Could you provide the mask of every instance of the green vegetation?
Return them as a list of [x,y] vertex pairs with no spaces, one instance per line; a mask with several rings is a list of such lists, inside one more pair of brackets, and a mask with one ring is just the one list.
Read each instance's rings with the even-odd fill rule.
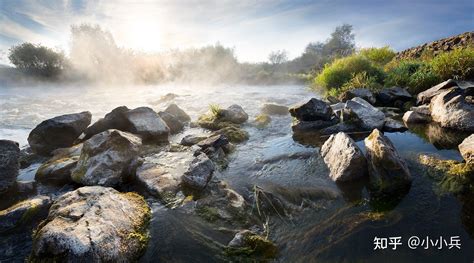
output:
[[54,78],[60,75],[66,66],[67,60],[62,52],[57,52],[49,48],[40,45],[36,45],[29,43],[24,43],[10,48],[8,57],[12,64],[24,72],[43,77],[49,77]]
[[457,79],[474,79],[474,47],[471,47],[463,49],[456,49],[452,51],[443,53],[437,56],[430,61],[430,64],[434,73],[442,79],[446,79],[450,78]]
[[243,246],[239,247],[225,247],[225,255],[232,257],[238,257],[240,262],[244,261],[257,262],[255,258],[259,258],[262,261],[267,261],[276,257],[278,253],[278,249],[273,242],[262,236],[252,233],[250,231],[243,233]]
[[364,56],[373,62],[380,66],[383,66],[389,62],[395,57],[396,54],[397,53],[388,46],[384,46],[386,47],[378,48],[373,48],[375,47],[361,49],[359,52],[360,55]]
[[231,126],[228,126],[221,129],[220,129],[214,133],[217,134],[222,134],[226,136],[230,142],[235,143],[240,143],[245,141],[249,139],[249,133],[244,130],[234,125]]

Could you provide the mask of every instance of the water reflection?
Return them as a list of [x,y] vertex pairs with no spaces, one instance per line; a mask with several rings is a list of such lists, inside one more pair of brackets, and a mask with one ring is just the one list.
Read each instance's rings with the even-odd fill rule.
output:
[[457,149],[458,145],[467,137],[471,134],[470,133],[461,131],[448,129],[442,127],[437,123],[434,122],[426,124],[409,124],[408,127],[411,132],[415,133],[428,142],[434,145],[438,150],[449,149]]

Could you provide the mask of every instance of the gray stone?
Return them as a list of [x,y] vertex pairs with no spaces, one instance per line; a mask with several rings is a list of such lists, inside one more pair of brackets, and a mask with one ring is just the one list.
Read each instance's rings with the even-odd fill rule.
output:
[[130,127],[127,131],[141,136],[143,140],[147,141],[162,142],[168,142],[169,128],[166,124],[157,113],[148,107],[140,107],[129,111],[124,114],[126,118],[130,124]]
[[106,114],[104,118],[100,119],[92,125],[86,129],[85,134],[85,141],[91,137],[96,134],[103,132],[110,129],[115,129],[123,131],[128,131],[130,124],[126,118],[124,114],[130,110],[125,106],[121,106],[112,110],[110,113]]
[[13,141],[7,140],[0,140],[0,195],[8,191],[11,187],[15,185],[16,179],[18,175],[20,167],[19,160],[20,155],[20,151],[18,143]]
[[338,182],[348,181],[357,179],[367,174],[367,167],[366,160],[362,152],[351,138],[343,132],[340,132],[334,135],[331,135],[321,148],[321,154],[330,171],[330,176],[333,181]]
[[80,156],[82,148],[82,144],[81,144],[68,148],[64,148],[53,151],[53,157],[46,162],[40,166],[36,173],[35,178],[38,181],[49,184],[63,184],[67,183],[72,182],[71,175],[76,166]]
[[[376,128],[378,129],[382,129],[384,124],[385,118],[385,114],[381,111],[371,105],[371,104],[360,98],[356,97],[351,100],[347,101],[345,107],[345,113],[350,116],[350,120],[358,124],[362,129],[367,130],[371,130]],[[343,120],[346,121],[346,119]]]
[[431,113],[429,105],[420,105],[422,106],[412,107],[411,106],[410,111],[413,111],[419,114],[430,116],[431,116]]
[[391,87],[389,88],[383,88],[377,95],[377,101],[382,104],[385,105],[392,105],[397,101],[410,101],[412,98],[411,94],[405,89],[400,87]]
[[85,185],[115,186],[123,182],[125,178],[127,170],[130,164],[136,157],[142,142],[140,138],[132,134],[115,130],[109,130],[98,134],[83,143],[81,154],[75,169],[73,171],[71,177],[73,181]]
[[182,121],[181,121],[175,116],[167,112],[159,112],[158,114],[161,118],[166,124],[169,128],[170,132],[170,134],[176,134],[180,132],[184,129],[185,125]]
[[199,190],[201,190],[205,188],[212,177],[215,170],[214,163],[208,158],[206,154],[200,154],[192,161],[188,169],[184,174],[182,178],[182,182],[187,186]]
[[312,98],[307,102],[303,104],[290,108],[289,111],[292,116],[301,121],[316,121],[320,120],[327,121],[331,120],[332,116],[333,116],[333,112],[330,106],[325,102],[316,98]]
[[403,116],[403,121],[408,124],[417,123],[426,123],[431,122],[431,118],[429,115],[421,114],[415,111],[407,111]]
[[457,87],[456,87],[443,91],[432,99],[430,105],[431,114],[433,121],[438,122],[442,127],[472,132],[474,131],[474,105],[466,101],[466,98],[469,94],[468,90],[464,90]]
[[48,209],[51,204],[51,199],[47,196],[38,196],[36,197],[22,201],[4,210],[0,211],[0,233],[13,229],[13,228],[22,226],[31,222],[34,220],[38,220],[42,215],[46,217]]
[[285,106],[281,105],[273,104],[264,104],[262,108],[262,113],[270,115],[285,115],[289,114],[289,108]]
[[466,162],[466,163],[473,164],[474,164],[474,134],[471,134],[471,135],[464,139],[462,143],[458,146],[460,152]]
[[180,108],[175,104],[171,104],[163,111],[175,116],[178,120],[184,123],[190,122],[191,120],[190,116],[183,110]]
[[231,122],[237,124],[241,124],[247,121],[248,119],[248,114],[244,111],[242,107],[236,104],[234,104],[225,109],[221,110],[220,113],[220,120],[222,121],[226,121]]
[[430,103],[431,99],[442,92],[446,89],[448,89],[457,85],[456,81],[455,81],[451,79],[447,79],[449,80],[443,82],[436,85],[431,88],[419,93],[417,97],[417,105]]
[[317,131],[334,125],[338,123],[338,119],[336,118],[331,119],[333,120],[327,120],[307,121],[295,121],[292,126],[292,130],[296,133],[301,132],[308,132]]
[[221,134],[217,134],[215,135],[210,137],[204,140],[200,141],[197,145],[198,146],[203,150],[208,149],[206,148],[212,147],[215,149],[217,149],[225,146],[229,144],[229,140],[228,139],[225,135]]
[[150,218],[150,209],[142,197],[134,193],[121,193],[111,188],[96,186],[84,187],[60,196],[52,205],[47,218],[38,228],[34,235],[33,246],[30,260],[35,261],[93,262],[130,262],[137,261],[147,244],[147,225]]
[[358,89],[354,89],[346,91],[342,94],[341,93],[340,99],[343,103],[344,102],[351,99],[355,97],[358,97],[363,99],[372,104],[375,104],[376,102],[376,98],[372,92],[369,89],[365,88],[356,88]]
[[33,152],[43,155],[50,155],[51,152],[56,149],[61,148],[71,147],[78,138],[86,129],[91,122],[91,112],[80,112],[82,113],[69,114],[56,117],[44,121],[31,131],[28,137],[28,142]]
[[191,146],[196,144],[208,138],[205,136],[189,135],[185,135],[187,136],[183,137],[180,143],[182,145],[187,146]]
[[383,130],[388,132],[392,132],[405,131],[408,129],[403,123],[392,118],[386,118],[385,121]]
[[370,135],[364,140],[366,149],[366,156],[368,167],[370,182],[373,188],[383,192],[391,192],[396,190],[401,187],[405,186],[411,182],[411,175],[405,162],[401,157],[389,139],[381,133],[378,129],[374,129]]

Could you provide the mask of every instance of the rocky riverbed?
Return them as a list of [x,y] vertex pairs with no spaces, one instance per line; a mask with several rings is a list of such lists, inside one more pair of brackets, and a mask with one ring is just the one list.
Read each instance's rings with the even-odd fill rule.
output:
[[[0,261],[44,260],[139,261],[221,262],[226,261],[310,261],[316,259],[333,262],[360,258],[372,263],[395,254],[402,262],[430,258],[436,261],[465,259],[474,257],[473,169],[473,117],[472,86],[448,80],[414,98],[402,88],[387,88],[376,94],[364,89],[327,100],[301,86],[284,86],[188,87],[182,86],[94,88],[90,87],[8,88],[0,90],[0,140],[0,196]],[[374,236],[401,236],[406,239],[414,235],[422,237],[459,236],[462,241],[462,250],[412,250],[405,246],[396,251],[373,251]]]

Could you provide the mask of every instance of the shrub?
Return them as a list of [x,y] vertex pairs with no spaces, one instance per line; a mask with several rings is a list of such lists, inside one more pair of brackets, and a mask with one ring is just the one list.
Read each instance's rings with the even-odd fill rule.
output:
[[439,75],[435,74],[429,66],[424,66],[426,67],[423,67],[418,70],[413,74],[411,76],[408,83],[408,91],[412,94],[417,94],[423,91],[432,87],[441,82],[441,79],[437,76]]
[[433,70],[441,79],[445,80],[450,78],[457,79],[474,79],[474,48],[472,47],[461,49],[461,48],[448,52],[441,53],[431,60],[430,64]]
[[353,74],[351,80],[347,82],[343,85],[342,90],[346,91],[347,90],[359,88],[365,88],[370,89],[374,91],[378,90],[381,88],[381,84],[378,83],[376,77],[373,76],[369,76],[366,71],[364,71],[359,73]]
[[395,61],[391,62],[384,67],[387,72],[385,82],[386,86],[395,86],[406,87],[409,85],[411,76],[421,68],[427,64],[423,62],[415,60],[401,60],[399,61]]
[[54,77],[60,74],[65,67],[66,63],[66,59],[63,53],[57,52],[49,48],[40,45],[36,45],[29,43],[23,43],[23,44],[11,47],[9,51],[9,55],[8,57],[12,64],[16,66],[19,69],[29,73],[35,74],[46,77]]
[[370,60],[371,61],[381,66],[385,65],[389,62],[395,57],[396,53],[396,52],[392,50],[389,46],[384,46],[386,47],[378,48],[369,48],[361,49],[359,52],[360,55],[364,56]]
[[326,65],[321,73],[315,79],[316,83],[328,89],[334,88],[338,89],[348,82],[357,74],[365,71],[368,76],[373,78],[378,83],[382,83],[384,74],[382,70],[365,57],[360,55],[353,55],[348,57],[342,58],[336,60],[332,63]]

